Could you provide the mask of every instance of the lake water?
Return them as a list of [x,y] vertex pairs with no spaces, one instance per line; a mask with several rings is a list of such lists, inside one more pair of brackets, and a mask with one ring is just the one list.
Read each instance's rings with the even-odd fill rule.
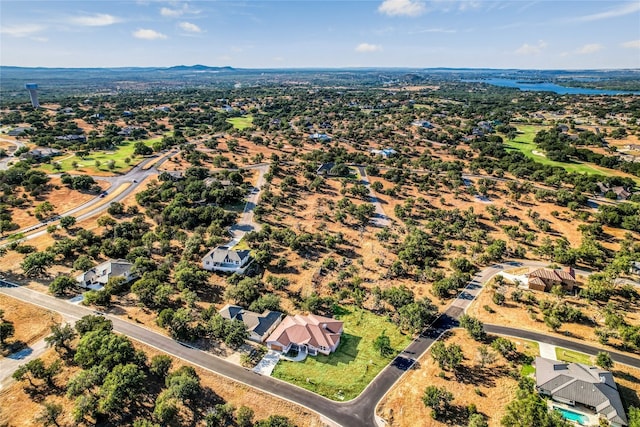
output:
[[625,91],[583,88],[567,87],[548,82],[540,83],[528,83],[511,79],[491,78],[492,79],[470,80],[462,80],[466,82],[481,82],[497,86],[506,87],[517,88],[523,91],[542,91],[553,92],[558,94],[595,95],[614,95],[629,94],[640,95],[640,92],[636,91]]

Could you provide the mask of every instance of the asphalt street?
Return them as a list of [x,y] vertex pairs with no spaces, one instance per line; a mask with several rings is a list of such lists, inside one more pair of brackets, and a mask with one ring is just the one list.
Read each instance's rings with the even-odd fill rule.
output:
[[[319,414],[325,419],[346,427],[376,426],[375,409],[378,403],[391,388],[414,364],[445,331],[458,326],[458,318],[472,302],[482,289],[482,284],[499,271],[516,266],[539,267],[547,263],[532,261],[514,261],[490,266],[475,275],[456,300],[419,336],[387,366],[357,398],[348,402],[335,402],[295,386],[270,377],[265,377],[200,350],[194,348],[136,324],[125,321],[117,317],[106,315],[114,323],[114,330],[190,363],[303,406]],[[97,314],[94,310],[21,287],[0,287],[0,292],[21,300],[56,311],[68,318],[76,319],[88,314]],[[571,340],[532,331],[504,327],[496,325],[485,325],[486,332],[490,333],[543,342],[590,354],[597,354],[602,348]],[[608,350],[615,361],[640,368],[640,359],[630,355]]]

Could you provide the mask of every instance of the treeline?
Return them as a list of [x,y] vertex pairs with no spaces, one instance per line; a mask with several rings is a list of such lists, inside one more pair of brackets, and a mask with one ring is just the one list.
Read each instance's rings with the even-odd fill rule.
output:
[[[33,400],[42,402],[42,410],[34,420],[45,425],[58,425],[62,418],[70,418],[78,425],[131,425],[135,427],[154,427],[162,425],[190,425],[196,421],[212,427],[225,425],[267,427],[294,426],[292,422],[285,417],[274,415],[265,420],[254,421],[254,410],[245,406],[237,408],[226,402],[210,388],[202,385],[201,380],[194,368],[190,366],[173,367],[173,361],[168,355],[156,355],[149,360],[144,351],[135,349],[131,341],[126,336],[114,333],[111,321],[101,316],[88,315],[77,321],[74,328],[70,324],[52,326],[51,333],[45,340],[48,346],[55,349],[59,357],[48,364],[38,357],[21,366],[13,374],[14,379],[23,383],[24,390]],[[67,374],[75,366],[80,368],[69,378]]]

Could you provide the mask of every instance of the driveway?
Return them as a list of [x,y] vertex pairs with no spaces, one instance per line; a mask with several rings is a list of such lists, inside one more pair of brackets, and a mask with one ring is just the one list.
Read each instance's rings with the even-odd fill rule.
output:
[[375,208],[375,212],[373,217],[370,222],[375,226],[383,228],[389,226],[391,222],[389,218],[385,213],[379,200],[372,189],[365,170],[364,166],[357,166],[358,169],[362,178],[362,184],[366,186],[369,191],[369,201],[373,204]]
[[264,356],[257,365],[253,368],[253,372],[257,373],[261,375],[270,376],[275,367],[279,361],[280,357],[280,353],[270,350]]

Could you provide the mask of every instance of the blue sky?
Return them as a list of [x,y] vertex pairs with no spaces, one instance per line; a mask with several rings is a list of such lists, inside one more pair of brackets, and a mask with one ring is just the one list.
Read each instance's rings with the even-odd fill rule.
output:
[[252,68],[312,67],[470,67],[550,69],[610,68],[640,68],[640,1],[517,0],[503,1],[466,0],[405,0],[315,1],[311,0],[181,1],[137,0],[119,1],[0,0],[0,65],[66,67],[164,66],[198,64]]

